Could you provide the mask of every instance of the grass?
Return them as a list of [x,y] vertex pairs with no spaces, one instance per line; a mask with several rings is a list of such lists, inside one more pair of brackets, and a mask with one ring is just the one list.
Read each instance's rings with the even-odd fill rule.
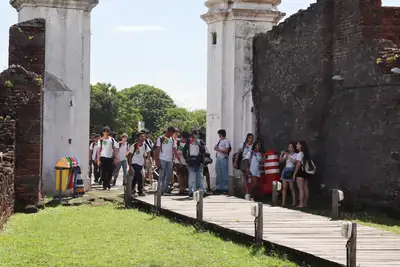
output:
[[227,242],[209,233],[199,233],[194,228],[176,224],[162,217],[156,217],[134,210],[121,209],[113,203],[95,207],[87,205],[73,207],[64,207],[48,208],[36,214],[17,214],[11,217],[0,236],[0,266],[4,267],[11,266],[55,266],[59,267],[64,266],[182,266],[250,266],[289,267],[297,265],[281,258],[268,256],[261,252],[255,252],[250,248],[237,245],[231,242]]

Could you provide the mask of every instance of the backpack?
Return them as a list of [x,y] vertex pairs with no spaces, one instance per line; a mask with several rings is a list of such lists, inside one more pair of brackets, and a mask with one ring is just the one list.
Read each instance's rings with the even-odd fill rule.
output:
[[[123,147],[122,146],[122,142],[119,142],[119,148]],[[128,143],[127,142],[125,143],[126,145],[127,150],[129,147]]]
[[310,161],[312,165],[313,169],[311,169],[308,163],[309,162],[305,162],[305,164],[303,164],[304,168],[304,170],[307,174],[311,175],[315,175],[316,171],[316,167],[313,161],[311,159]]
[[[167,139],[169,138],[164,138],[164,136],[159,136],[161,137],[158,137],[157,141],[153,147],[153,149],[154,151],[157,146],[158,139],[159,141],[160,139],[160,153],[164,152],[163,151],[162,148],[163,142]],[[173,147],[174,144],[174,141],[171,137],[172,141],[171,143]]]
[[154,151],[155,147],[154,143],[153,146],[151,145],[148,139],[145,140],[145,145],[151,150],[150,153],[150,154],[153,159],[154,156]]
[[[112,141],[112,149],[114,153],[114,145],[115,141],[113,137],[110,136],[110,137]],[[100,144],[100,155],[102,151],[103,142],[103,138],[101,138],[100,141],[101,141]],[[114,154],[113,152],[113,156],[114,158]]]
[[[237,153],[233,154],[232,161],[232,163],[235,169],[241,170],[240,169],[240,165],[242,164],[240,164],[243,159],[243,151],[246,145],[245,141],[244,143],[243,141],[242,151],[241,153],[235,152]],[[236,157],[238,157],[237,164],[238,162],[238,166],[239,167],[235,168],[235,165]]]
[[195,156],[191,156],[190,153],[190,140],[188,140],[185,144],[182,153],[188,166],[192,167],[199,166],[204,163],[204,160],[205,148],[202,143],[201,140],[197,140],[199,149],[199,154]]
[[[228,155],[228,157],[231,152],[232,148],[230,144],[230,141],[229,144],[228,151],[225,153]],[[218,147],[221,141],[221,139],[220,139],[217,144],[216,146]]]

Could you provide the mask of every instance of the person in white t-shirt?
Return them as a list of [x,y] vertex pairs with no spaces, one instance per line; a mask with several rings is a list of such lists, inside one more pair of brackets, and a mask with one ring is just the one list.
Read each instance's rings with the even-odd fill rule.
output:
[[95,142],[96,144],[98,140],[96,140],[96,135],[97,134],[93,133],[91,134],[91,138],[89,142],[90,146],[89,144],[89,179],[91,179],[93,171],[94,171],[94,166],[96,163],[97,162],[93,162],[92,159],[93,145]]
[[229,140],[226,139],[226,132],[223,128],[217,132],[219,136],[220,140],[214,148],[216,152],[216,190],[218,191],[227,192],[228,190],[228,162],[229,154],[231,151],[231,146]]
[[259,141],[255,141],[253,144],[252,148],[247,154],[244,159],[245,161],[245,182],[247,182],[250,186],[251,184],[251,191],[249,192],[248,188],[246,185],[247,194],[246,192],[245,199],[250,201],[251,195],[255,196],[260,182],[261,173],[260,168],[260,164],[263,159],[263,156],[261,152],[261,144]]
[[122,166],[123,172],[123,181],[125,181],[125,178],[127,174],[127,167],[128,169],[127,163],[127,159],[126,155],[128,151],[129,146],[127,141],[128,137],[128,135],[124,133],[124,134],[121,135],[121,142],[119,142],[119,146],[118,155],[119,162],[117,163],[114,171],[114,175],[113,186],[115,186],[118,178],[119,172]]
[[129,172],[133,175],[132,191],[135,192],[136,185],[138,185],[138,196],[144,196],[143,189],[143,178],[142,171],[145,164],[146,157],[150,156],[151,149],[146,145],[145,140],[145,132],[141,132],[137,134],[137,142],[130,147],[127,157],[129,162],[130,162],[129,167]]
[[162,136],[157,139],[156,144],[155,159],[156,165],[159,169],[159,177],[160,189],[164,195],[165,194],[169,193],[169,183],[171,179],[173,168],[173,162],[174,156],[179,157],[177,154],[177,145],[173,138],[175,131],[175,127],[168,127],[167,132]]
[[204,183],[203,170],[204,156],[206,152],[205,144],[198,138],[198,131],[193,131],[190,139],[186,143],[183,149],[182,153],[188,166],[188,175],[189,183],[188,181],[189,187],[188,185],[189,193],[189,199],[193,197],[193,193],[199,189],[200,189],[205,193],[207,193]]
[[98,142],[98,164],[101,169],[101,177],[103,184],[103,190],[110,189],[111,187],[111,181],[113,173],[113,168],[114,170],[113,163],[117,164],[119,160],[118,159],[117,150],[118,152],[118,143],[109,135],[111,131],[109,127],[107,126],[103,128],[103,136]]
[[98,183],[100,176],[100,168],[98,165],[97,159],[98,153],[98,142],[101,136],[98,134],[96,134],[94,140],[90,146],[89,150],[89,154],[90,160],[92,163],[93,167],[94,183]]
[[286,201],[288,185],[289,184],[292,196],[292,206],[295,207],[296,205],[296,191],[294,187],[294,181],[293,176],[296,163],[297,155],[295,147],[297,145],[294,143],[290,143],[288,147],[288,152],[286,151],[282,151],[280,157],[280,162],[286,162],[281,174],[281,179],[283,183],[282,196],[282,206],[286,206]]

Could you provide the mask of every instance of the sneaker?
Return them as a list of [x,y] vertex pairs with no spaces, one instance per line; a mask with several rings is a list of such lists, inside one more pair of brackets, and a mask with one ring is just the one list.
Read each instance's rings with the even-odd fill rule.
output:
[[245,195],[245,200],[249,200],[248,201],[250,200],[250,195],[248,194]]
[[146,194],[142,192],[143,193],[140,193],[137,195],[142,197],[147,195]]

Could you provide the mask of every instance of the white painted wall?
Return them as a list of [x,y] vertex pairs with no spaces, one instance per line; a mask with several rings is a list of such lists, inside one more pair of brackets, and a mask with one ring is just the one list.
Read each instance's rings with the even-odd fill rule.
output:
[[[231,156],[239,149],[238,145],[243,142],[246,134],[250,132],[255,133],[255,115],[251,111],[253,105],[251,89],[253,80],[252,70],[253,50],[252,52],[253,38],[256,34],[268,31],[285,15],[277,10],[276,0],[259,0],[245,1],[235,0],[230,4],[223,0],[209,0],[204,4],[210,9],[201,17],[208,25],[208,50],[207,91],[207,147],[211,152],[218,141],[217,130],[225,129],[232,146]],[[211,188],[215,189],[215,167],[213,163],[209,168],[211,180]],[[212,44],[212,32],[217,32],[217,45]],[[233,167],[231,163],[229,169],[230,176],[233,176]],[[211,154],[215,164],[215,153]]]
[[[25,6],[18,12],[18,21],[22,22],[36,18],[46,18],[46,41],[45,70],[62,80],[71,91],[61,88],[49,88],[44,77],[44,92],[43,167],[43,192],[47,194],[55,193],[55,175],[54,166],[59,158],[69,156],[77,157],[79,159],[86,190],[91,186],[88,177],[88,153],[90,98],[90,40],[91,34],[90,25],[91,17],[90,12],[82,9],[74,9],[40,6]],[[72,99],[72,106],[69,105]],[[71,138],[71,144],[68,143]]]

